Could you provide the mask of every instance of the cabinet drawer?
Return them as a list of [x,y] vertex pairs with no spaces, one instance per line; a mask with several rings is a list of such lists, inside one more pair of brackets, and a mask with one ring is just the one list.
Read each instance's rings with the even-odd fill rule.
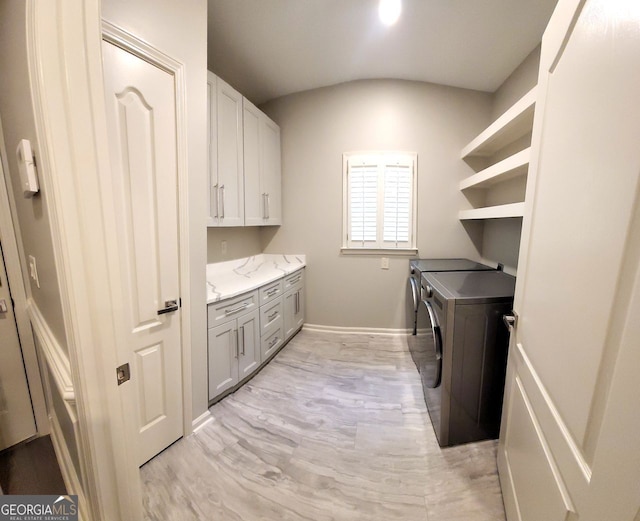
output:
[[278,321],[282,322],[283,318],[283,301],[282,297],[279,297],[269,303],[260,307],[260,326],[261,336],[263,336],[272,330],[277,325]]
[[259,289],[259,301],[261,306],[271,301],[279,296],[283,293],[283,286],[282,279],[277,280],[264,286]]
[[284,291],[287,292],[291,290],[296,290],[304,285],[305,269],[303,268],[285,277],[284,278]]
[[281,318],[276,321],[275,327],[266,335],[261,338],[261,361],[263,362],[267,360],[271,355],[277,351],[284,341],[283,326],[283,320]]
[[210,328],[219,325],[229,319],[237,318],[253,310],[258,308],[258,291],[245,293],[232,298],[217,302],[208,305],[208,327]]

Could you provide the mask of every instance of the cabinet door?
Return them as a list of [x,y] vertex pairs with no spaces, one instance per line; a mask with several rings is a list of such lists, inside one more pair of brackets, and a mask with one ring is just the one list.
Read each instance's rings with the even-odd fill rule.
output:
[[234,386],[238,381],[238,353],[236,320],[232,320],[208,330],[208,358],[209,380],[209,399],[213,399],[226,390]]
[[297,296],[294,305],[293,324],[294,322],[294,332],[301,328],[304,323],[305,313],[305,302],[304,298],[305,292],[304,286],[296,292]]
[[208,118],[207,126],[208,138],[208,171],[209,175],[208,180],[208,209],[207,226],[217,226],[218,222],[217,179],[217,77],[212,73],[208,71],[207,82]]
[[252,373],[259,367],[261,359],[260,348],[260,337],[259,316],[258,309],[238,319],[237,324],[239,348],[238,369],[238,378],[241,380]]
[[243,143],[242,110],[242,95],[221,79],[217,77],[217,183],[216,190],[217,194],[218,226],[244,226],[244,221]]
[[280,225],[282,221],[281,198],[281,155],[280,128],[264,114],[261,114],[260,125],[260,152],[261,174],[261,192],[265,194],[264,199],[264,213],[265,219],[264,224],[271,225]]
[[265,225],[265,194],[261,184],[260,129],[262,113],[249,100],[243,99],[243,122],[244,128],[243,132],[244,146],[244,189],[245,211],[245,226]]
[[295,320],[294,318],[296,307],[297,291],[290,291],[285,293],[284,300],[284,331],[285,339],[289,339],[293,334],[295,330],[294,324]]
[[294,335],[294,333],[300,329],[304,322],[304,288],[298,288],[300,289],[290,291],[285,294],[284,301],[284,333],[287,340]]

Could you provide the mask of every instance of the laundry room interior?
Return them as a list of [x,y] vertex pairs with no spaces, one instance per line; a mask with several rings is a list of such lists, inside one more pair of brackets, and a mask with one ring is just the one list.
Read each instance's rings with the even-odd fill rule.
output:
[[489,521],[638,519],[640,508],[633,486],[640,477],[640,452],[632,442],[640,417],[628,397],[640,392],[637,315],[640,311],[640,66],[640,7],[631,0],[446,1],[442,0],[51,0],[0,1],[0,314],[0,501],[35,494],[63,497],[83,520],[368,520]]

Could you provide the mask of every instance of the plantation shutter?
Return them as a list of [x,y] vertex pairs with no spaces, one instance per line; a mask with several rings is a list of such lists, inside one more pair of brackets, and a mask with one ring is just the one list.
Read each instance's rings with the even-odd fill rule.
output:
[[367,154],[350,154],[346,156],[345,166],[344,229],[343,242],[344,248],[365,250],[388,249],[415,249],[415,197],[416,155],[383,152]]
[[373,245],[377,242],[378,171],[378,164],[350,164],[349,179],[350,236],[349,243],[360,243],[360,246]]
[[409,245],[411,240],[412,181],[413,175],[410,165],[386,165],[384,169],[383,242],[383,247],[405,247]]

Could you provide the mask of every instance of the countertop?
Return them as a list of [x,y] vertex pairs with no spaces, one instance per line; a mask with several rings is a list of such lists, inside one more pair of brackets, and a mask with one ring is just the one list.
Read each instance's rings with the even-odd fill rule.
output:
[[257,288],[292,273],[301,268],[306,266],[306,255],[261,254],[254,256],[230,261],[208,264],[206,273],[207,287],[207,304],[230,298]]

